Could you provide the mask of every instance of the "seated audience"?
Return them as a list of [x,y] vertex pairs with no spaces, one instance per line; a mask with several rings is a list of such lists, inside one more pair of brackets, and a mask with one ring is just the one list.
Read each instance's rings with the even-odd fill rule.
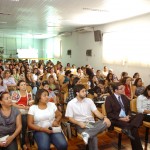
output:
[[21,67],[20,65],[20,70],[19,79],[21,80],[25,80],[25,67],[21,64],[23,63],[20,63]]
[[56,104],[49,102],[48,94],[49,95],[48,91],[44,89],[40,89],[37,93],[35,99],[35,104],[30,107],[28,114],[28,125],[30,129],[34,130],[33,134],[39,150],[49,150],[51,144],[54,144],[57,150],[67,150],[67,143],[65,138],[62,132],[60,131],[59,131],[56,133],[55,134],[55,130],[57,126],[59,130],[60,128],[61,118],[62,117],[61,113],[57,110]]
[[66,68],[65,66],[65,71],[72,69],[71,68],[70,63],[67,63]]
[[65,75],[65,74],[64,68],[61,64],[60,69],[57,73],[57,75]]
[[16,84],[15,80],[11,75],[9,70],[5,70],[3,76],[3,81],[4,87],[6,85],[8,90],[11,91],[12,91],[16,88]]
[[28,93],[26,87],[26,82],[23,80],[19,80],[17,84],[18,89],[17,91],[13,91],[12,94],[12,98],[13,106],[17,107],[20,110],[22,118],[22,124],[21,139],[21,147],[25,150],[27,149],[26,143],[26,139],[27,123],[27,116],[28,110],[30,106],[34,102],[32,98],[32,93],[30,93],[32,92]]
[[14,78],[16,83],[19,81],[20,77],[19,73],[17,71],[19,70],[15,68],[13,68],[12,73],[13,78]]
[[7,86],[3,84],[3,79],[0,75],[0,92],[3,92],[7,91],[8,92]]
[[51,61],[51,66],[54,66],[54,71],[57,75],[57,77],[60,72],[62,68],[61,69],[62,65],[60,61],[57,61],[57,64],[55,66]]
[[126,72],[122,72],[121,75],[120,82],[122,82],[122,80],[124,77],[128,77],[128,73]]
[[104,78],[106,78],[108,74],[108,70],[107,66],[104,66],[103,69],[102,74]]
[[35,95],[37,91],[37,86],[35,80],[34,81],[33,76],[32,74],[29,70],[25,72],[25,80],[26,84],[32,87],[32,93]]
[[77,70],[75,65],[73,64],[71,69],[70,69],[72,74],[76,75],[77,74]]
[[49,88],[49,84],[47,80],[46,80],[42,82],[43,89],[47,90],[49,94],[48,97],[49,97],[49,101],[52,102],[53,102],[57,105],[58,102],[57,101],[55,93]]
[[136,79],[139,78],[140,78],[140,76],[138,72],[137,72],[135,73],[134,73],[133,77],[133,81],[134,83]]
[[67,92],[68,90],[68,86],[70,79],[71,71],[69,70],[68,69],[65,73],[65,75],[62,83],[60,83],[62,91]]
[[54,78],[56,82],[57,80],[57,76],[55,72],[54,71],[54,67],[51,67],[49,68],[48,69],[47,79],[51,74]]
[[70,70],[67,70],[65,73],[63,84],[69,83],[67,84],[69,84],[71,72]]
[[83,78],[84,76],[82,71],[80,67],[78,67],[77,70],[77,75],[79,78]]
[[106,77],[106,80],[109,85],[111,83],[114,82],[113,79],[113,74],[112,73],[108,73]]
[[[11,98],[8,92],[1,92],[0,95],[0,140],[0,150],[18,150],[18,147],[16,138],[20,132],[21,130],[22,125],[21,124],[21,115],[18,109],[12,106],[12,103]],[[2,139],[3,137],[3,141]]]
[[51,74],[48,78],[49,86],[49,88],[53,91],[60,90],[60,87],[58,83]]
[[88,93],[94,96],[94,98],[97,98],[97,94],[99,87],[96,85],[98,85],[98,81],[96,75],[92,75],[94,76],[89,76],[88,86],[89,85]]
[[[110,126],[110,122],[109,119],[105,118],[97,109],[94,103],[91,99],[87,98],[86,97],[86,90],[84,86],[85,85],[79,84],[74,87],[74,91],[76,95],[76,97],[68,103],[65,116],[69,118],[69,121],[75,124],[77,129],[77,132],[81,133],[82,136],[85,143],[86,144],[88,144],[89,150],[98,150],[98,147],[97,134],[102,132]],[[93,115],[93,114],[97,116],[100,120],[96,122],[95,121]]]
[[143,85],[142,80],[141,78],[137,78],[132,86],[133,92],[133,98],[135,98],[140,95],[144,92],[145,88]]
[[79,77],[75,77],[73,80],[72,86],[71,84],[68,88],[68,99],[67,97],[66,102],[68,102],[72,100],[75,96],[74,95],[74,86],[80,83],[80,78]]
[[108,87],[110,86],[106,86],[105,88],[105,82],[106,81],[102,80],[101,81],[100,80],[98,85],[99,89],[98,98],[100,100],[105,100],[107,96],[110,96],[108,95],[112,94],[112,92],[110,88]]
[[143,150],[140,138],[138,133],[138,129],[142,123],[143,119],[143,115],[141,114],[137,114],[132,116],[131,114],[130,107],[130,102],[126,96],[124,94],[124,88],[123,84],[118,82],[119,83],[114,83],[112,86],[114,93],[106,98],[105,104],[107,116],[111,121],[112,127],[116,126],[121,128],[123,133],[127,135],[130,138],[131,142],[132,150]]
[[43,64],[39,62],[38,66],[39,76],[40,80],[43,76],[44,74],[44,68]]
[[112,69],[109,69],[108,73],[112,73],[113,77],[113,82],[119,82],[118,78],[116,74],[114,74]]
[[96,76],[98,80],[99,81],[104,80],[104,78],[100,70],[97,70],[96,72]]
[[137,98],[137,111],[140,113],[144,114],[144,121],[146,121],[150,122],[150,85],[148,85],[144,91],[143,94],[139,95]]
[[124,90],[125,94],[129,100],[132,100],[133,96],[133,92],[132,89],[133,91],[131,83],[131,78],[129,77],[125,77],[122,79],[122,83],[124,86]]
[[32,77],[33,75],[33,80],[34,80],[37,87],[39,88],[40,87],[40,83],[41,81],[39,79],[39,75],[38,68],[33,68],[33,72]]

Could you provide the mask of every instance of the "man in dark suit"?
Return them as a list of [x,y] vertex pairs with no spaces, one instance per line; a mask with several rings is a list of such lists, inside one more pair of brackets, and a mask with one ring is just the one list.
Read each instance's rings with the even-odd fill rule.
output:
[[118,83],[114,83],[112,86],[114,94],[111,95],[106,98],[105,106],[106,108],[107,116],[110,120],[112,124],[112,126],[117,126],[121,128],[122,128],[122,132],[127,135],[130,139],[131,140],[132,150],[141,150],[143,149],[141,143],[140,138],[138,133],[138,129],[142,123],[143,117],[143,115],[141,114],[137,114],[133,116],[133,114],[131,117],[130,108],[130,102],[128,98],[124,95],[124,87],[121,82],[120,84],[118,81]]

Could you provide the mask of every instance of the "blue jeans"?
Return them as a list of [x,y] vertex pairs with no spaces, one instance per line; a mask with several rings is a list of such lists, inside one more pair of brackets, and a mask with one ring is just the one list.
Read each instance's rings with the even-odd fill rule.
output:
[[22,117],[22,125],[21,138],[21,147],[24,147],[22,146],[26,144],[26,138],[27,124],[27,114],[23,114]]
[[63,134],[64,133],[55,133],[47,134],[49,133],[35,131],[34,133],[34,137],[36,142],[38,146],[38,150],[49,150],[50,148],[50,144],[56,145],[54,146],[58,149],[56,150],[67,150],[68,145],[66,140]]

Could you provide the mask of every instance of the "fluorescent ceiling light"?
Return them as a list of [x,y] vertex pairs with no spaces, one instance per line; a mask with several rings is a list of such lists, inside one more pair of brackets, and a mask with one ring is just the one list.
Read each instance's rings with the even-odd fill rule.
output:
[[14,2],[19,2],[19,0],[10,0]]
[[8,22],[0,22],[0,24],[6,24]]

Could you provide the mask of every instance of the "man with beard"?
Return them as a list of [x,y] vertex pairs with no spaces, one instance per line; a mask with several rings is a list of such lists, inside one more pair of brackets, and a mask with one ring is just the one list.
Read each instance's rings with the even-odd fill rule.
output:
[[[87,98],[86,97],[86,90],[83,84],[77,84],[74,88],[74,92],[76,96],[76,97],[69,102],[66,109],[66,113],[65,116],[69,118],[69,121],[75,124],[77,128],[77,132],[79,132],[82,136],[85,143],[86,144],[88,144],[89,150],[98,150],[97,134],[103,131],[108,128],[111,124],[108,118],[104,117],[97,109],[94,103],[91,99]],[[93,115],[93,114],[100,119],[101,120],[99,120],[95,122]]]

